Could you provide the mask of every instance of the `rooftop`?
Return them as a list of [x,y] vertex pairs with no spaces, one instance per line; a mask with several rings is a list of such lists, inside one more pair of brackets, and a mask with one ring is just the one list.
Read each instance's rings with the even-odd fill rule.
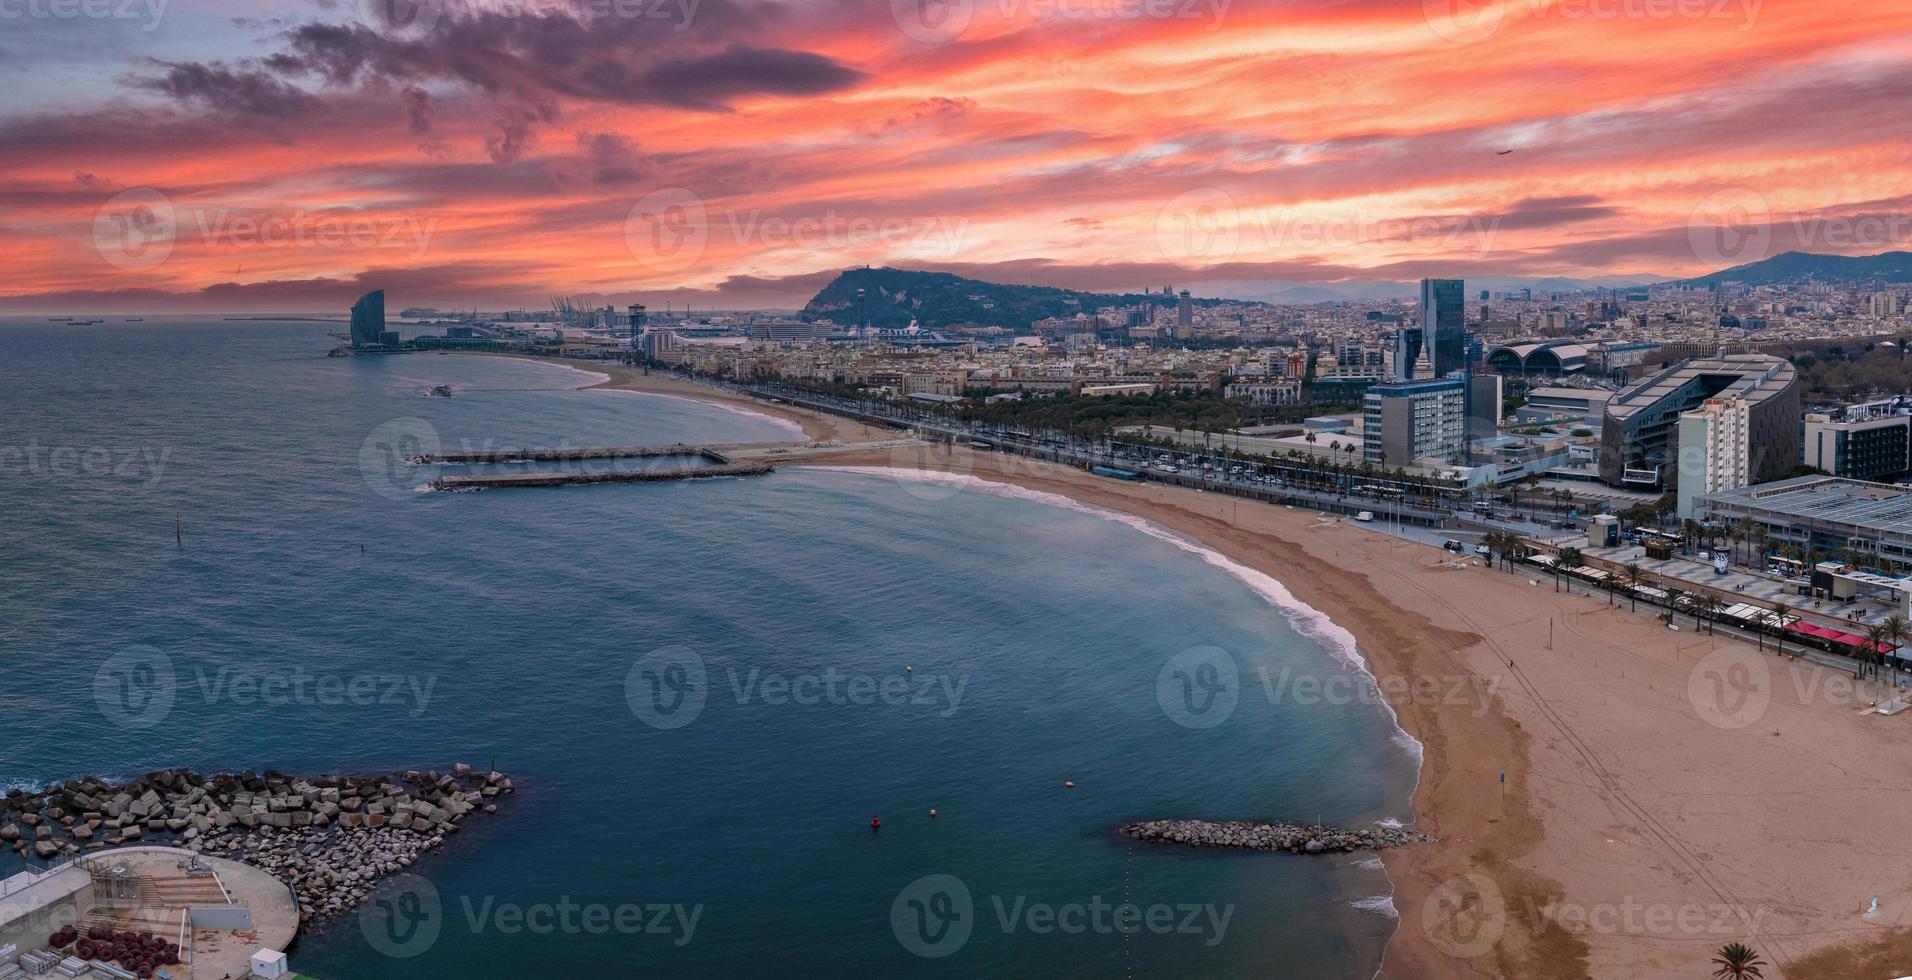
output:
[[1798,372],[1788,360],[1761,354],[1733,354],[1719,357],[1689,359],[1666,369],[1614,395],[1607,403],[1607,415],[1617,418],[1625,418],[1638,411],[1654,406],[1702,376],[1726,376],[1732,379],[1714,394],[1737,393],[1748,402],[1757,403],[1784,391],[1795,383]]
[[1798,519],[1851,525],[1873,529],[1912,534],[1912,489],[1886,484],[1823,476],[1806,476],[1706,495],[1703,499],[1709,503],[1743,507],[1754,507]]

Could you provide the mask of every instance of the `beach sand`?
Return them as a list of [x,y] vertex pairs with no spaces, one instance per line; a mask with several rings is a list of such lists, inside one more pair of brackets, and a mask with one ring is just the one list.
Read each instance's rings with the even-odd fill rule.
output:
[[[1097,477],[1074,469],[956,446],[853,453],[816,460],[824,464],[939,470],[1056,494],[1149,519],[1271,576],[1353,634],[1405,729],[1426,748],[1414,806],[1419,828],[1441,836],[1437,842],[1384,853],[1401,919],[1382,975],[1393,977],[1704,977],[1719,946],[1743,940],[1764,956],[1767,978],[1900,977],[1912,970],[1912,883],[1897,840],[1912,831],[1912,806],[1905,806],[1912,718],[1859,714],[1879,688],[1727,638],[1707,635],[1683,617],[1678,631],[1603,595],[1567,594],[1535,569],[1504,570],[1311,512],[1169,487]],[[893,437],[894,432],[753,401],[671,378],[619,369],[610,384],[741,403],[802,422],[812,437],[854,441]]]

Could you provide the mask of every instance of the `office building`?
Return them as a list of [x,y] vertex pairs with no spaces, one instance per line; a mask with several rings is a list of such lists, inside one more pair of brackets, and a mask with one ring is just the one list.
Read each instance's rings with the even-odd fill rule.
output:
[[381,346],[386,340],[384,290],[373,290],[360,297],[351,308],[351,346],[356,347]]
[[1467,383],[1458,377],[1420,380],[1370,387],[1364,395],[1363,458],[1374,466],[1404,467],[1426,457],[1451,462],[1462,453],[1466,426]]
[[1761,354],[1739,354],[1686,360],[1662,370],[1612,396],[1606,403],[1601,432],[1600,478],[1609,485],[1658,490],[1674,489],[1679,477],[1680,416],[1702,408],[1708,400],[1732,393],[1745,402],[1748,415],[1744,435],[1748,460],[1748,483],[1777,479],[1790,473],[1800,459],[1800,388],[1797,370],[1788,360]]
[[1430,362],[1430,377],[1438,378],[1466,368],[1465,281],[1456,279],[1422,279],[1420,291],[1420,314],[1422,333],[1422,347]]
[[1194,336],[1193,326],[1192,301],[1189,290],[1183,290],[1179,295],[1179,303],[1175,336],[1179,339],[1188,340]]
[[1912,467],[1912,417],[1896,414],[1893,403],[1889,401],[1847,407],[1833,414],[1812,413],[1805,416],[1802,463],[1834,476],[1860,480],[1878,480],[1899,476]]

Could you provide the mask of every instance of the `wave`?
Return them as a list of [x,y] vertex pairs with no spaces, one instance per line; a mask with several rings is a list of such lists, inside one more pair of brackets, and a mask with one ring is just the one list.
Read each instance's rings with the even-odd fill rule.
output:
[[[1210,547],[1139,516],[1084,503],[1068,496],[983,479],[972,475],[882,467],[816,465],[808,469],[865,474],[884,474],[916,482],[973,487],[1001,496],[1030,501],[1116,521],[1191,554],[1238,579],[1280,611],[1297,631],[1352,667],[1378,688],[1378,683],[1358,649],[1354,636],[1324,613],[1297,598],[1283,583],[1267,574],[1236,561]],[[1417,773],[1424,759],[1424,746],[1401,727],[1398,715],[1384,697],[1375,700],[1385,708],[1395,730],[1394,741],[1413,756]]]
[[807,441],[808,437],[801,425],[788,419],[753,410],[733,403],[673,393],[612,388],[599,388],[590,390],[690,402],[703,407],[713,407],[759,421],[770,422],[799,439]]
[[1398,910],[1395,906],[1391,895],[1376,895],[1348,901],[1346,905],[1357,910],[1379,914],[1391,919],[1399,919]]

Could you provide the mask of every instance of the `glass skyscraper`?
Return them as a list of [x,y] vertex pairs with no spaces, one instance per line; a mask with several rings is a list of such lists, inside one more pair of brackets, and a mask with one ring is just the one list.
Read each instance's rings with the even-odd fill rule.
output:
[[1421,346],[1427,353],[1431,366],[1431,377],[1438,378],[1467,367],[1464,280],[1454,279],[1422,279],[1420,286]]

